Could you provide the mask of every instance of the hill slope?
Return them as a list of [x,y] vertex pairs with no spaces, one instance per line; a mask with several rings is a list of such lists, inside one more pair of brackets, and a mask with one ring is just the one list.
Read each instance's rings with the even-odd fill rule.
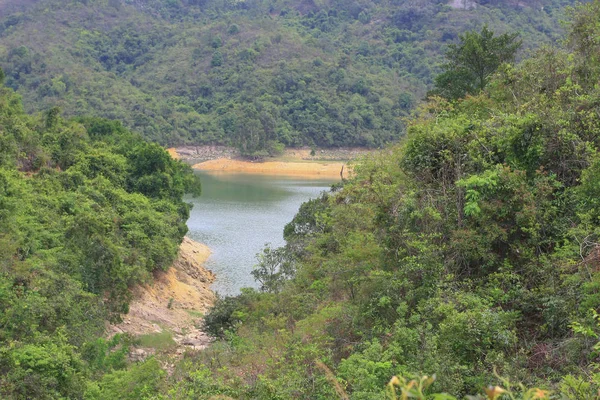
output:
[[182,201],[183,193],[199,192],[199,183],[189,167],[172,159],[160,146],[143,141],[140,137],[125,130],[119,123],[92,118],[65,121],[54,108],[40,118],[25,114],[18,95],[1,85],[3,75],[0,69],[0,397],[11,399],[30,398],[49,399],[82,397],[87,379],[99,373],[124,366],[128,343],[117,338],[109,343],[100,339],[107,319],[118,320],[120,315],[127,312],[131,286],[152,281],[152,272],[169,270],[187,228],[185,223],[189,215],[189,205]]
[[557,40],[562,7],[574,2],[569,0],[537,1],[454,1],[424,0],[406,1],[341,0],[310,1],[273,0],[235,1],[207,0],[88,0],[70,1],[42,0],[25,2],[6,0],[0,3],[0,65],[8,73],[7,84],[22,94],[30,110],[60,106],[66,115],[85,114],[120,119],[130,128],[161,144],[214,143],[237,145],[247,156],[278,152],[281,145],[354,146],[379,146],[399,138],[404,132],[402,118],[422,99],[439,67],[446,44],[456,41],[459,34],[487,23],[495,32],[520,31],[527,49]]
[[[196,390],[206,398],[220,393],[238,399],[296,399],[300,398],[393,399],[385,386],[395,374],[407,377],[438,375],[430,390],[454,395],[424,396],[417,392],[418,381],[412,384],[412,396],[397,397],[457,399],[488,387],[486,399],[594,399],[600,388],[598,354],[600,334],[600,88],[600,0],[575,12],[565,48],[545,48],[517,65],[502,68],[483,93],[454,102],[432,97],[409,122],[406,136],[399,145],[369,157],[354,167],[355,176],[328,194],[304,204],[284,232],[288,245],[263,253],[253,274],[261,286],[261,292],[248,290],[233,298],[220,299],[205,319],[208,332],[222,339],[222,346],[214,345],[210,358],[222,361],[218,366],[208,362],[208,354],[195,356],[171,382],[181,393]],[[553,391],[524,391],[516,382]]]

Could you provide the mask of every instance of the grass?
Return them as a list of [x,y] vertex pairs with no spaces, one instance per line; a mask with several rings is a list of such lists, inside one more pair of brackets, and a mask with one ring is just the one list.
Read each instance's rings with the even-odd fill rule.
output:
[[191,316],[197,318],[202,318],[204,317],[204,313],[196,310],[184,310]]
[[172,333],[168,331],[164,331],[159,333],[154,333],[142,335],[138,337],[139,342],[141,347],[152,348],[156,350],[165,350],[176,346],[176,342],[173,340]]

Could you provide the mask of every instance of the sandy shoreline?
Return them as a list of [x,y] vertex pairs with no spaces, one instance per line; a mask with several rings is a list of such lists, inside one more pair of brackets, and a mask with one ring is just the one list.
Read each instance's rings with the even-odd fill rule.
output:
[[181,159],[181,158],[176,148],[168,148],[166,150],[172,158],[177,160]]
[[265,175],[290,176],[309,178],[319,178],[340,179],[342,170],[344,179],[348,177],[348,168],[344,162],[293,162],[276,161],[256,162],[244,161],[222,158],[220,159],[207,161],[193,165],[194,169],[213,172],[234,173],[261,174]]
[[284,176],[320,179],[324,178],[335,180],[341,179],[341,173],[343,167],[343,178],[348,178],[351,173],[351,167],[348,162],[372,151],[368,149],[360,148],[313,149],[307,148],[287,148],[281,156],[261,161],[243,160],[235,148],[223,146],[185,146],[166,149],[172,157],[188,163],[195,169],[215,173],[258,174],[263,175]]

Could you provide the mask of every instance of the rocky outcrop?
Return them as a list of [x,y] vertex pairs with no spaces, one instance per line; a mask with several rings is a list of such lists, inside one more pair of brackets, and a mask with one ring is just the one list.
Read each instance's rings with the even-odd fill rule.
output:
[[201,161],[212,160],[222,158],[236,158],[240,156],[239,151],[233,147],[221,146],[185,146],[168,149],[169,153],[175,158],[183,160],[188,160]]
[[[320,149],[304,148],[287,148],[282,155],[274,158],[267,157],[264,161],[350,161],[372,150],[361,148],[342,148]],[[167,149],[173,158],[180,159],[185,161],[198,163],[205,161],[221,159],[243,160],[238,150],[232,147],[222,146],[183,146],[181,147]]]

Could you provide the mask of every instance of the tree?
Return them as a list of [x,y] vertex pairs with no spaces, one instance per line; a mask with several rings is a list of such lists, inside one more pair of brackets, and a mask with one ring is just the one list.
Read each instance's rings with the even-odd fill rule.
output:
[[523,42],[518,39],[519,33],[513,33],[494,36],[494,32],[484,26],[480,33],[471,31],[459,36],[460,44],[451,44],[445,56],[448,61],[443,67],[445,71],[435,78],[435,89],[429,94],[435,94],[453,100],[463,97],[467,94],[477,93],[484,89],[488,82],[489,78],[498,68],[501,64],[514,61],[515,55]]
[[600,26],[597,21],[600,16],[600,2],[591,2],[569,11],[572,20],[571,27],[568,37],[568,44],[581,57],[578,57],[577,72],[581,79],[581,84],[592,87],[597,83],[600,72]]
[[223,62],[223,56],[221,52],[217,50],[217,51],[214,52],[213,55],[211,62],[211,66],[213,67],[217,67],[222,66]]
[[258,263],[251,272],[255,280],[261,284],[260,291],[275,293],[280,292],[286,280],[294,276],[294,263],[290,258],[290,254],[287,252],[285,247],[281,247],[273,249],[269,244],[265,244],[264,252],[257,254]]

